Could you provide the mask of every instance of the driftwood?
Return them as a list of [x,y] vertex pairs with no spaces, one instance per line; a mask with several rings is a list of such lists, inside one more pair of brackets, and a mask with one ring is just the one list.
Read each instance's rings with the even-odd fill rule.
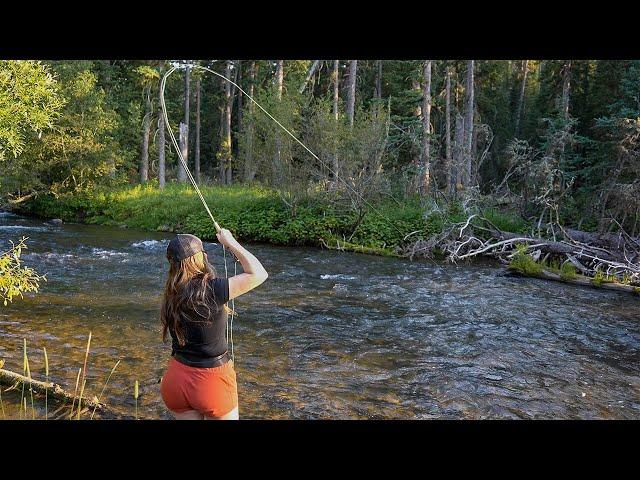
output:
[[[8,370],[0,368],[0,384],[10,385],[13,387],[24,385],[27,389],[31,388],[34,393],[39,393],[44,395],[46,390],[49,397],[55,400],[63,403],[63,405],[51,414],[53,418],[54,415],[65,408],[67,403],[71,405],[75,399],[76,405],[78,397],[65,391],[61,386],[53,382],[42,382]],[[98,401],[97,397],[89,398],[82,398],[82,403],[83,409],[81,413],[96,410],[96,415],[99,415],[101,419],[133,419],[136,417],[129,415],[124,415],[113,410],[103,403]]]
[[[420,256],[431,257],[435,251],[439,250],[444,253],[448,260],[454,262],[481,255],[493,257],[508,265],[519,247],[537,262],[555,261],[559,264],[571,263],[580,274],[572,283],[637,293],[640,286],[640,239],[632,237],[622,230],[617,234],[597,234],[566,228],[556,223],[544,225],[547,238],[542,236],[543,231],[540,227],[536,234],[531,235],[502,231],[487,219],[477,213],[469,216],[465,222],[451,224],[440,233],[425,240],[419,240],[400,251],[406,257]],[[560,280],[560,275],[545,269],[539,277],[551,280]],[[601,276],[602,281],[591,282],[590,277]]]

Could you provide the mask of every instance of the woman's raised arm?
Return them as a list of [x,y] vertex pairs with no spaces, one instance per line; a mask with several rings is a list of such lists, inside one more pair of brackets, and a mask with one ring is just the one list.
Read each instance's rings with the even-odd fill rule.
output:
[[268,274],[258,259],[252,254],[238,243],[229,230],[222,229],[217,235],[218,241],[231,251],[241,263],[244,273],[229,278],[229,298],[230,300],[250,291],[260,285],[268,278]]

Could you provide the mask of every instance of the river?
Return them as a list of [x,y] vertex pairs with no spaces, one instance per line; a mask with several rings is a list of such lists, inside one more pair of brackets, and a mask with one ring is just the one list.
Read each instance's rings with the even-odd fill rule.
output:
[[[640,299],[631,295],[533,279],[505,277],[496,265],[486,262],[452,265],[315,249],[248,245],[271,275],[264,285],[237,300],[233,332],[241,419],[640,419]],[[157,382],[165,368],[171,347],[161,341],[158,313],[167,264],[164,254],[169,234],[111,227],[73,224],[52,225],[44,221],[0,212],[0,249],[24,235],[29,237],[23,261],[48,278],[39,291],[0,309],[0,357],[6,360],[5,369],[22,372],[22,339],[27,338],[32,376],[44,378],[43,346],[48,350],[52,379],[72,392],[90,331],[92,336],[86,389],[89,395],[97,395],[117,359],[121,361],[105,392],[104,401],[123,413],[134,414],[133,384],[140,381],[139,413],[147,418],[171,418],[161,399]],[[224,273],[220,246],[206,242],[206,248],[218,271]],[[2,394],[7,417],[18,417],[15,395]]]

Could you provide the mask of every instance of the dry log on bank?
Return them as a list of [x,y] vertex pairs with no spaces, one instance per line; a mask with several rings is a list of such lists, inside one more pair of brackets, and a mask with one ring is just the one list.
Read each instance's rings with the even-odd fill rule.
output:
[[[0,368],[0,385],[21,386],[24,384],[27,390],[30,386],[34,393],[38,393],[44,395],[46,390],[49,397],[59,402],[66,403],[71,406],[75,399],[76,407],[78,397],[65,391],[61,386],[53,382],[43,382],[32,378],[31,380],[26,376],[4,369]],[[90,410],[92,412],[94,408],[101,419],[134,419],[135,417],[131,415],[125,415],[115,411],[102,403],[94,396],[93,398],[82,398],[83,413]],[[57,410],[62,410],[66,407],[64,405]]]

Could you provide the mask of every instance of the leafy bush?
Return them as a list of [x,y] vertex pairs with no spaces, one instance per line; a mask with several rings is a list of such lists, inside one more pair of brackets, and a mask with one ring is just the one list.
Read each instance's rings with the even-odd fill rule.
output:
[[31,268],[23,266],[20,258],[22,250],[26,248],[25,241],[27,237],[23,237],[17,244],[11,243],[11,248],[7,251],[0,254],[0,299],[5,307],[14,298],[12,297],[19,295],[21,298],[23,293],[28,291],[37,292],[39,287],[39,282],[47,278],[38,274]]

